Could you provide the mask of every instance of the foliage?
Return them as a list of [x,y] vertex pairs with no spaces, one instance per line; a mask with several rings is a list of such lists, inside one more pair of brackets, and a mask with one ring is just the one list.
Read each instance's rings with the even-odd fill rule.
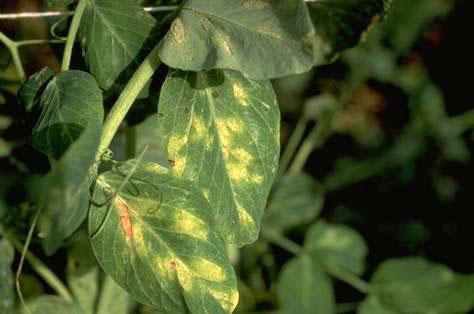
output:
[[[25,79],[19,46],[37,43],[15,41],[0,32],[6,50],[0,50],[0,213],[0,313],[249,313],[265,309],[285,313],[327,314],[347,311],[340,297],[341,282],[357,290],[347,310],[363,314],[466,313],[474,308],[474,275],[462,274],[419,256],[373,261],[371,240],[358,229],[349,209],[344,219],[326,212],[344,210],[342,200],[333,201],[337,191],[353,188],[356,184],[395,172],[398,181],[408,182],[418,161],[429,151],[428,141],[435,142],[444,160],[466,164],[471,154],[464,135],[474,126],[471,112],[452,118],[446,110],[442,92],[422,65],[405,60],[428,25],[452,11],[453,2],[437,0],[409,1],[370,0],[280,1],[253,0],[177,1],[45,0],[48,6],[69,6],[75,13],[68,23],[61,70],[45,67]],[[372,85],[389,84],[408,99],[407,119],[391,134],[383,129],[376,118],[381,103],[389,100]],[[313,155],[324,156],[324,147],[337,137],[348,137],[367,152],[364,156],[335,155],[329,173]],[[441,173],[434,170],[440,199],[451,199],[456,185]],[[405,226],[421,242],[426,236],[422,223]],[[344,75],[324,81],[324,69],[342,67]],[[19,272],[15,300],[13,270],[18,266]],[[286,116],[298,119],[294,128],[288,128]],[[141,5],[157,5],[153,13],[145,11]],[[31,268],[23,270],[23,257]],[[280,165],[280,142],[284,150]],[[47,38],[40,43],[58,43]]]

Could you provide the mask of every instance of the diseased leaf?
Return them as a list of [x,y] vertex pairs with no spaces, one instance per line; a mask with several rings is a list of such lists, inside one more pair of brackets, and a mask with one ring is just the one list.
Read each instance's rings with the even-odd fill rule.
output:
[[241,71],[249,78],[258,79],[274,78],[308,71],[313,65],[313,56],[318,53],[327,49],[316,35],[306,7],[302,0],[271,1],[265,0],[237,0],[233,1],[223,0],[188,0],[182,9],[179,15],[174,21],[169,32],[162,43],[160,54],[162,61],[170,67],[184,70],[195,71],[217,69],[231,69]]
[[329,61],[339,52],[356,45],[373,24],[382,18],[393,0],[321,0],[307,2],[309,9],[310,15],[315,27],[317,37],[326,42],[330,49],[327,51],[317,51],[315,58],[315,65],[323,64]]
[[324,188],[310,176],[305,174],[291,175],[283,176],[275,185],[269,203],[269,208],[264,219],[264,222],[266,226],[275,230],[284,230],[306,223],[310,222],[317,217],[321,210],[324,203]]
[[129,313],[128,308],[130,299],[128,293],[125,292],[110,276],[106,276],[102,285],[100,296],[98,302],[97,310],[96,314],[107,314],[111,313],[116,314],[125,314]]
[[24,307],[21,308],[21,314],[47,314],[58,313],[79,314],[83,314],[83,313],[79,306],[75,303],[67,301],[61,297],[49,295],[46,295],[30,301],[26,304],[31,312],[26,311]]
[[83,48],[85,52],[85,58],[91,72],[103,89],[108,90],[115,85],[118,90],[124,85],[154,45],[152,31],[155,26],[156,20],[139,6],[136,1],[128,0],[117,1],[113,0],[93,0],[88,2],[81,24],[80,35]]
[[91,180],[89,171],[95,162],[95,153],[98,147],[101,133],[101,125],[90,123],[77,141],[73,144],[45,178],[39,182],[39,189],[38,193],[39,197],[38,203],[42,210],[38,220],[38,226],[42,240],[43,247],[48,255],[55,252],[61,245],[64,239],[68,237],[79,227],[86,217],[89,204],[89,188]]
[[89,123],[93,123],[97,124],[102,123],[103,116],[102,99],[102,93],[95,80],[91,75],[85,72],[75,70],[71,70],[59,74],[49,81],[41,97],[40,103],[41,111],[41,115],[33,130],[32,137],[32,145],[40,151],[55,158],[59,158],[80,135]]
[[376,271],[371,280],[371,291],[387,308],[397,313],[465,313],[474,308],[474,275],[461,275],[454,272],[444,265],[432,263],[421,258],[412,257],[388,260],[382,263]]
[[258,235],[261,220],[270,188],[273,182],[278,165],[279,147],[279,110],[271,84],[267,81],[251,81],[234,71],[191,72],[171,71],[164,84],[159,103],[159,126],[174,174],[197,183],[210,204],[220,232],[226,242],[242,245],[254,242]]
[[11,267],[14,257],[14,252],[13,248],[9,242],[5,239],[1,239],[0,242],[0,313],[14,313],[15,302],[14,281],[14,276]]
[[[215,224],[214,217],[205,198],[190,182],[176,177],[157,164],[137,164],[137,161],[131,161],[102,175],[98,178],[94,196],[94,204],[90,210],[89,229],[94,252],[103,269],[139,302],[152,306],[161,312],[170,313],[229,313],[235,308],[238,298],[235,275],[226,255],[225,245],[214,229]],[[130,179],[125,181],[127,175]]]
[[332,225],[321,221],[316,223],[309,229],[305,238],[305,250],[316,260],[320,262],[327,267],[338,267],[351,272],[357,275],[363,274],[365,267],[365,259],[368,249],[364,239],[355,230],[343,225]]
[[330,280],[317,263],[313,262],[309,256],[303,255],[289,261],[283,268],[280,274],[278,282],[278,294],[280,298],[282,310],[282,314],[315,314],[334,314],[334,302],[333,287]]
[[18,91],[18,95],[19,99],[25,108],[27,112],[31,111],[40,101],[43,92],[46,85],[50,79],[54,76],[54,72],[46,67],[29,77],[28,80],[23,83]]

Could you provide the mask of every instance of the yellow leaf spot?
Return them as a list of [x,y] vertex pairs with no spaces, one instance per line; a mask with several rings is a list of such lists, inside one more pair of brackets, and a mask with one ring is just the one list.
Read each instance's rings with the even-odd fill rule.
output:
[[237,148],[232,151],[232,155],[236,158],[238,159],[238,161],[244,165],[248,165],[254,158],[248,151],[242,148]]
[[204,122],[202,118],[198,117],[195,116],[193,119],[193,127],[195,131],[195,137],[199,139],[204,137],[206,134],[206,127]]
[[174,160],[173,172],[178,176],[182,176],[186,167],[187,161],[186,157],[182,156],[176,156]]
[[226,275],[224,269],[220,266],[212,262],[205,259],[196,257],[191,262],[191,266],[196,274],[200,277],[206,280],[214,282],[222,282],[226,280]]
[[223,308],[226,312],[232,313],[236,306],[237,306],[239,299],[239,294],[237,290],[233,290],[229,291],[225,290],[217,290],[212,288],[208,288],[209,293],[217,300],[219,301]]
[[248,226],[255,226],[255,222],[253,218],[241,205],[237,203],[237,211],[239,216],[239,220],[241,223],[242,224]]
[[174,277],[175,275],[176,262],[175,259],[168,257],[160,257],[159,255],[155,257],[154,262],[154,268],[160,277],[166,277],[170,279]]
[[262,26],[257,28],[257,32],[264,35],[272,37],[277,39],[281,39],[281,34],[277,32],[276,32],[270,27],[266,26]]
[[189,269],[178,260],[177,262],[176,260],[176,267],[179,281],[182,287],[185,291],[190,292],[193,288],[193,283],[194,279]]
[[178,135],[174,135],[170,137],[168,145],[168,152],[171,158],[172,157],[187,143],[187,137]]
[[248,178],[248,173],[246,168],[239,164],[235,163],[231,163],[228,167],[228,172],[229,176],[232,181],[237,182],[245,180]]
[[141,256],[147,256],[148,254],[148,249],[146,244],[145,244],[143,232],[141,225],[137,224],[136,223],[133,230],[134,234],[132,242],[135,248],[137,253]]
[[227,126],[226,122],[224,120],[220,119],[216,119],[216,122],[217,130],[219,134],[219,138],[222,145],[227,147],[230,145],[231,141],[232,135],[230,131]]
[[236,83],[234,83],[233,86],[233,92],[234,96],[241,105],[246,107],[247,106],[249,105],[248,100],[248,96],[244,89],[239,85]]
[[264,179],[265,178],[261,175],[252,175],[251,177],[251,181],[254,183],[259,185],[263,183]]
[[270,6],[270,2],[267,0],[268,1],[262,0],[241,0],[241,5],[246,9],[262,9],[266,8]]
[[180,44],[184,42],[185,38],[185,30],[184,25],[182,21],[178,16],[173,22],[170,29],[170,34],[172,38],[175,43]]
[[232,130],[234,132],[239,133],[243,132],[244,127],[243,122],[235,118],[229,118],[225,120],[228,128]]
[[209,189],[203,189],[202,192],[204,196],[208,201],[209,198]]
[[205,224],[202,220],[183,209],[178,209],[175,218],[174,218],[176,222],[173,227],[174,227],[174,232],[185,234],[202,240],[208,240],[208,231]]

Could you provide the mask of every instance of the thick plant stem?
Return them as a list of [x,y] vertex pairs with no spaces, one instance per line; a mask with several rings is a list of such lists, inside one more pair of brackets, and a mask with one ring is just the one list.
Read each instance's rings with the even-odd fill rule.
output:
[[17,43],[13,41],[0,31],[0,42],[1,42],[6,46],[10,53],[19,78],[22,82],[25,78],[25,73],[20,57]]
[[79,0],[79,2],[76,9],[69,29],[65,47],[62,60],[61,71],[66,71],[69,69],[74,45],[82,16],[85,10],[88,0]]
[[[349,272],[342,269],[338,267],[327,265],[323,265],[324,269],[327,273],[336,278],[350,285],[357,290],[362,293],[367,294],[370,290],[370,286],[368,283]],[[303,247],[280,234],[271,230],[262,229],[262,236],[269,241],[294,254],[295,255],[300,255],[306,253]]]
[[161,63],[159,57],[159,46],[157,45],[138,68],[129,81],[110,111],[105,122],[101,139],[96,156],[96,161],[99,161],[103,153],[109,146],[119,127],[132,105],[143,88],[151,78],[158,67]]
[[288,167],[303,137],[306,128],[308,124],[308,120],[303,114],[299,120],[286,146],[286,148],[282,156],[280,161],[279,176],[283,175]]

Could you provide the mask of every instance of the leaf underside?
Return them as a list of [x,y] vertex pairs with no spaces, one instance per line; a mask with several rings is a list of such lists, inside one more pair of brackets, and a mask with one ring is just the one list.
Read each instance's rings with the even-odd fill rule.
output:
[[241,245],[254,242],[258,235],[261,220],[270,188],[273,182],[278,165],[279,147],[279,110],[271,84],[267,81],[252,81],[235,71],[186,72],[178,71],[170,71],[163,87],[159,104],[159,125],[173,173],[177,176],[196,182],[209,202],[216,218],[219,231],[226,242]]
[[[94,195],[95,205],[90,209],[89,227],[93,249],[98,261],[106,272],[138,301],[166,313],[231,313],[238,301],[235,274],[227,258],[224,244],[220,237],[213,229],[215,223],[208,204],[200,192],[184,180],[177,178],[156,164],[137,165],[132,161],[102,175],[98,180]],[[125,176],[131,172],[131,178],[124,183]]]

